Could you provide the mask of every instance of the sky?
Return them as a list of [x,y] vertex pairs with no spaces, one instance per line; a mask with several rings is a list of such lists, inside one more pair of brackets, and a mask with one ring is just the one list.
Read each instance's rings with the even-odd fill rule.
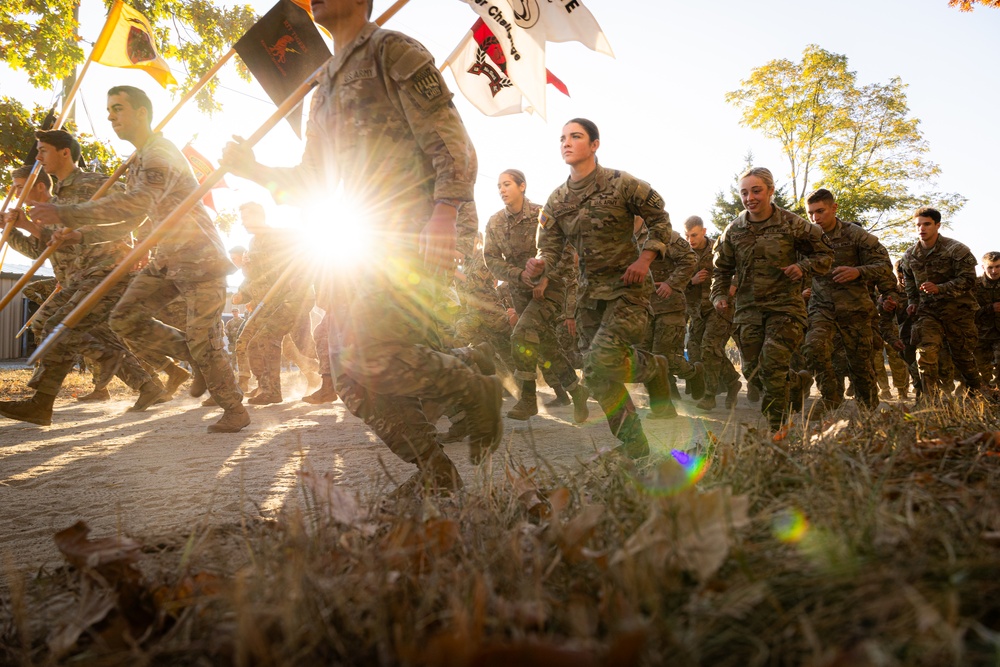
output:
[[[515,167],[527,173],[529,198],[540,203],[569,175],[558,151],[558,137],[566,119],[588,117],[601,127],[600,164],[629,172],[653,185],[664,199],[676,229],[690,214],[709,219],[716,192],[727,190],[751,150],[757,166],[770,167],[780,185],[788,180],[788,167],[778,143],[739,125],[739,111],[725,102],[725,93],[737,89],[753,69],[779,57],[797,61],[809,43],[847,56],[860,84],[884,82],[898,75],[907,86],[907,102],[930,147],[929,158],[942,168],[934,190],[963,194],[969,201],[942,232],[967,244],[976,256],[1000,248],[1000,233],[990,219],[990,198],[995,193],[995,156],[1000,154],[1000,135],[995,118],[1000,105],[1000,90],[991,73],[1000,59],[1000,10],[981,7],[968,14],[947,6],[947,0],[842,0],[838,3],[780,0],[692,2],[671,0],[583,0],[610,39],[615,59],[591,51],[579,43],[548,44],[546,66],[569,86],[569,99],[549,86],[547,120],[531,113],[495,118],[485,117],[456,92],[455,101],[476,147],[480,170],[475,193],[481,227],[502,205],[495,186],[501,170]],[[189,142],[216,161],[231,134],[250,135],[274,109],[259,85],[238,80],[233,63],[223,69],[218,97],[224,109],[209,118],[189,104],[164,131],[178,146]],[[421,40],[441,65],[477,17],[461,0],[413,0],[385,26]],[[94,65],[84,80],[77,116],[80,129],[106,139],[124,156],[132,146],[115,138],[104,112],[106,89],[115,84],[139,85],[150,93],[157,113],[165,113],[175,101],[146,74]],[[273,224],[294,227],[303,217],[297,208],[273,206],[265,190],[229,175],[230,190],[215,195],[223,209],[251,199],[267,204]],[[257,145],[257,157],[264,164],[293,165],[299,160],[304,145],[284,123]],[[23,74],[0,66],[0,94],[48,105],[53,92],[31,90]],[[101,0],[82,0],[81,36],[92,43],[104,22],[104,8]],[[227,239],[230,245],[247,242],[239,228]],[[255,0],[249,3],[262,15],[273,3]],[[392,0],[375,0],[375,17],[391,5]]]

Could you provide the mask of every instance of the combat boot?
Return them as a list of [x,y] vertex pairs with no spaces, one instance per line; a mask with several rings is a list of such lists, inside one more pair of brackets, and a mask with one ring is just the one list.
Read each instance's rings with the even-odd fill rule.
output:
[[109,390],[106,388],[96,388],[84,396],[77,397],[77,401],[84,402],[102,402],[110,400],[111,396]]
[[883,400],[887,401],[892,400],[893,396],[890,389],[886,388],[880,392],[879,397]]
[[673,401],[670,400],[666,403],[661,405],[655,410],[651,409],[650,413],[647,417],[647,419],[659,420],[668,419],[673,419],[679,416]]
[[522,386],[520,399],[510,411],[505,415],[509,418],[521,421],[526,421],[532,416],[538,414],[537,399],[535,381],[523,381]]
[[12,419],[39,425],[46,426],[51,425],[51,420],[55,395],[40,393],[36,392],[31,398],[25,400],[11,401],[0,401],[0,415]]
[[629,414],[619,430],[618,437],[622,443],[622,449],[627,456],[632,459],[638,459],[649,455],[650,451],[648,441],[645,435],[638,415],[634,414]]
[[[693,369],[686,378],[686,383],[691,389],[691,397],[695,400],[699,400],[706,395],[705,372],[704,367],[702,362],[695,362],[691,365]],[[710,389],[714,393],[715,389],[714,387]]]
[[164,370],[167,375],[167,381],[164,387],[164,395],[160,401],[164,402],[171,399],[181,385],[191,377],[191,373],[185,369],[174,363],[170,362]]
[[452,461],[439,449],[426,459],[417,461],[418,471],[395,489],[387,495],[388,502],[395,502],[411,500],[419,497],[426,493],[435,495],[450,494],[463,488],[464,484]]
[[546,408],[551,408],[567,406],[571,404],[572,400],[561,384],[558,384],[553,387],[555,393],[555,397],[553,400],[549,401],[544,404]]
[[750,403],[758,403],[761,399],[760,390],[753,382],[748,382],[747,393],[747,398]]
[[904,400],[908,399],[908,387],[900,387],[897,391],[899,400]]
[[205,399],[201,402],[201,407],[216,407],[219,405],[213,396],[209,395],[209,397]]
[[247,376],[239,376],[238,381],[238,385],[241,391],[246,395],[249,390],[249,382],[250,378]]
[[[119,350],[117,351],[112,351],[98,359],[100,371],[94,382],[95,386],[94,394],[106,390],[107,386],[120,369],[125,357],[124,351]],[[102,399],[94,398],[86,400],[108,400]]]
[[129,407],[127,411],[132,412],[142,412],[164,395],[164,387],[157,379],[151,378],[140,387],[140,394],[133,406]]
[[683,398],[677,385],[676,378],[671,375],[668,379],[670,390],[672,400],[679,401]]
[[468,419],[464,417],[451,423],[449,430],[445,433],[440,433],[436,435],[436,440],[439,445],[448,444],[463,441],[468,435]]
[[742,387],[742,383],[738,379],[734,379],[727,387],[727,393],[725,403],[726,408],[730,410],[736,407],[738,400],[738,396],[739,392]]
[[201,397],[207,390],[207,383],[203,373],[193,361],[192,366],[193,378],[192,383],[189,389],[189,394],[193,397]]
[[662,355],[653,355],[654,373],[652,377],[644,383],[648,395],[652,418],[659,418],[655,416],[667,405],[671,403],[671,393],[669,381],[669,361]]
[[331,375],[323,373],[321,386],[318,390],[311,394],[303,396],[302,400],[309,404],[317,405],[335,402],[338,398]]
[[590,393],[586,386],[582,382],[578,382],[577,386],[569,392],[571,398],[573,403],[574,411],[573,417],[575,423],[585,423],[589,417],[589,410],[587,403]]
[[804,402],[810,394],[814,381],[812,374],[805,370],[801,370],[796,373],[799,378],[799,386],[798,390],[792,390],[790,400],[792,412],[800,412],[803,408]]
[[238,432],[250,424],[250,417],[249,413],[244,406],[238,405],[237,407],[225,410],[223,416],[216,422],[207,427],[207,432],[212,433],[233,433]]
[[503,436],[502,403],[502,386],[500,380],[494,376],[476,376],[477,384],[472,389],[465,405],[461,406],[466,411],[470,438],[470,459],[473,464],[477,464],[498,446]]
[[251,405],[264,405],[281,403],[283,400],[282,394],[278,391],[274,391],[270,392],[266,391],[261,391],[246,402]]
[[715,409],[717,405],[715,394],[708,393],[696,403],[696,407],[700,410],[705,411],[710,411]]

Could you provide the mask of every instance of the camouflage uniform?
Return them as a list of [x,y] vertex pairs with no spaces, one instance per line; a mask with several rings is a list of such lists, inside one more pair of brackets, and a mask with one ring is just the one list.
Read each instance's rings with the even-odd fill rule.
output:
[[649,319],[649,298],[654,286],[650,277],[638,283],[626,285],[621,277],[639,256],[633,234],[635,215],[642,216],[649,233],[642,249],[665,256],[672,229],[662,199],[649,184],[621,171],[597,166],[594,172],[578,182],[568,180],[551,194],[540,215],[537,236],[538,254],[545,262],[545,272],[557,273],[567,244],[573,245],[579,258],[579,280],[576,319],[580,348],[583,352],[584,381],[605,412],[612,433],[628,446],[634,443],[646,443],[641,424],[625,383],[654,381],[660,372],[652,354],[636,347],[643,340]]
[[979,309],[976,315],[979,342],[977,350],[977,361],[984,381],[994,387],[1000,386],[1000,313],[995,312],[994,305],[1000,301],[1000,280],[991,280],[984,274],[977,279],[974,290]]
[[[971,390],[980,390],[982,383],[976,364],[975,357],[978,341],[975,312],[978,307],[974,291],[977,262],[968,247],[958,241],[939,235],[933,247],[925,250],[918,242],[906,251],[900,263],[909,302],[917,305],[911,339],[917,350],[917,363],[924,392],[936,391],[940,381],[938,369],[940,351],[947,346],[953,364]],[[933,295],[920,291],[918,286],[928,281],[938,286],[940,293]]]
[[[240,375],[248,377],[250,372],[257,376],[260,400],[280,401],[282,397],[280,376],[283,338],[297,328],[301,331],[304,318],[308,318],[315,301],[312,285],[302,270],[290,277],[265,304],[264,298],[294,259],[298,247],[291,232],[279,229],[267,228],[254,235],[250,241],[243,268],[245,280],[239,291],[256,304],[255,312],[243,328],[237,346],[245,346],[249,367],[246,372],[240,368]],[[315,362],[315,342],[311,350],[309,344],[304,344],[307,355],[310,351]],[[308,340],[312,341],[311,325],[305,324]]]
[[713,269],[713,247],[716,239],[707,239],[703,248],[693,250],[699,259],[694,274],[704,269],[709,272],[709,277],[700,284],[688,284],[685,290],[688,319],[688,362],[703,362],[705,374],[706,395],[711,395],[730,386],[740,378],[726,350],[726,346],[733,334],[733,319],[734,306],[731,302],[724,313],[719,313],[714,307],[711,300],[711,276]]
[[510,352],[510,337],[512,329],[510,325],[506,310],[496,289],[494,277],[487,267],[481,250],[474,251],[463,266],[463,273],[466,279],[456,285],[463,305],[463,311],[455,325],[455,337],[460,344],[471,345],[483,342],[489,342],[505,362],[512,366],[513,362]]
[[[643,348],[653,353],[665,356],[668,360],[671,375],[690,375],[693,371],[693,365],[683,357],[687,305],[684,290],[697,268],[698,257],[684,237],[672,230],[668,239],[665,253],[651,263],[650,270],[654,283],[666,282],[673,290],[669,298],[664,298],[654,291],[650,297],[651,317],[643,342]],[[640,244],[645,240],[640,235]]]
[[495,378],[484,378],[442,348],[432,309],[439,300],[440,283],[429,275],[417,250],[418,235],[431,217],[435,200],[472,201],[477,164],[474,149],[431,54],[415,40],[369,23],[325,68],[313,98],[302,165],[294,168],[270,170],[278,182],[278,196],[308,197],[320,192],[334,192],[340,184],[365,214],[363,219],[380,246],[376,256],[350,276],[344,319],[336,323],[340,336],[330,336],[331,349],[339,342],[340,349],[333,362],[338,392],[350,411],[364,420],[398,457],[420,465],[441,459],[442,452],[435,439],[436,430],[421,407],[421,399],[459,404],[482,413],[493,406],[477,407],[494,386]]
[[[881,294],[895,296],[896,283],[889,254],[876,237],[855,223],[844,222],[837,218],[833,229],[825,234],[825,239],[834,251],[833,267],[853,267],[861,273],[855,280],[844,283],[835,282],[831,274],[814,275],[811,282],[812,294],[808,304],[809,327],[806,334],[804,352],[808,365],[814,374],[821,394],[828,405],[838,406],[843,400],[832,361],[834,342],[844,347],[847,368],[856,399],[869,409],[876,407],[878,403],[875,368],[871,361],[876,349],[872,324],[876,309],[869,290],[874,284]],[[880,338],[877,349],[881,366],[882,342]]]
[[707,269],[709,277],[703,282],[699,284],[693,284],[689,281],[684,291],[687,308],[688,325],[687,330],[688,346],[687,344],[688,360],[692,362],[703,361],[702,348],[702,341],[708,317],[714,310],[710,297],[710,288],[713,256],[712,249],[715,240],[706,238],[703,248],[693,250],[697,258],[694,274]]
[[230,357],[230,364],[235,372],[237,369],[237,357],[236,353],[237,341],[239,336],[239,332],[245,321],[241,316],[237,315],[228,320],[223,329],[227,339],[227,347]]
[[[89,315],[61,337],[40,362],[28,384],[42,394],[56,395],[67,373],[72,369],[77,355],[82,354],[94,359],[103,366],[120,364],[116,373],[131,389],[138,389],[152,379],[122,341],[108,326],[108,316],[124,289],[114,288],[100,300]],[[125,242],[89,243],[85,241],[78,244],[63,246],[50,256],[56,279],[63,287],[38,316],[35,321],[40,324],[39,337],[44,339],[117,265],[131,249]],[[53,186],[53,203],[62,207],[87,202],[108,178],[103,175],[77,169]],[[23,254],[36,257],[42,252],[48,240],[11,234],[11,246]],[[121,186],[117,186],[110,193],[121,192]],[[108,373],[103,385],[113,376]]]
[[[147,348],[159,354],[189,361],[201,371],[212,397],[224,409],[242,413],[242,397],[225,354],[221,315],[226,299],[226,275],[235,271],[215,226],[199,201],[153,248],[149,262],[130,282],[111,314],[111,329],[139,349]],[[159,134],[153,134],[135,153],[126,173],[126,193],[111,194],[97,201],[58,208],[64,224],[74,228],[116,221],[123,223],[97,226],[84,232],[84,242],[114,239],[141,225],[140,235],[158,225],[198,186],[187,160],[175,146]],[[187,309],[186,328],[183,332],[156,319],[158,313],[169,303],[179,297],[183,298]]]
[[827,273],[832,265],[833,251],[824,240],[821,228],[790,212],[774,207],[770,219],[751,223],[745,210],[724,231],[715,245],[711,297],[714,304],[723,299],[730,300],[729,289],[735,274],[736,284],[734,322],[738,329],[737,338],[743,361],[743,374],[749,382],[756,383],[763,388],[762,412],[767,416],[772,427],[779,427],[787,414],[790,399],[802,389],[798,375],[789,373],[789,365],[793,352],[801,345],[807,318],[801,281],[788,279],[782,268],[796,263],[802,270],[804,280]]
[[510,339],[510,347],[516,370],[514,374],[517,380],[535,382],[539,366],[549,386],[561,385],[566,390],[573,390],[579,384],[575,370],[557,342],[556,329],[564,321],[567,279],[576,271],[572,259],[572,249],[568,247],[564,250],[559,267],[547,273],[548,283],[542,299],[534,299],[530,288],[521,281],[520,277],[528,259],[536,256],[535,234],[540,206],[525,200],[520,214],[511,214],[505,208],[493,215],[486,225],[483,254],[486,265],[497,280],[502,280],[508,285],[514,309],[519,314]]

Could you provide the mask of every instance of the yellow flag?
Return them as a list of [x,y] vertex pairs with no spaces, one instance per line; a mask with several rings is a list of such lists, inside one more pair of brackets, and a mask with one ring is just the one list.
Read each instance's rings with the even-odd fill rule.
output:
[[147,19],[139,12],[118,0],[110,11],[107,21],[95,44],[92,56],[93,61],[109,66],[145,70],[163,87],[176,82],[165,61],[156,50],[152,29]]

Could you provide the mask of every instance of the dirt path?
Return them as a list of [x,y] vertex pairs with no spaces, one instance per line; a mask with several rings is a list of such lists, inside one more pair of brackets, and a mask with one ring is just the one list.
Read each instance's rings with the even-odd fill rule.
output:
[[[96,537],[122,533],[143,539],[190,531],[195,525],[234,525],[243,516],[273,516],[284,504],[298,501],[296,472],[302,469],[333,473],[338,483],[366,494],[396,486],[386,473],[401,483],[416,469],[394,457],[340,402],[326,406],[312,406],[297,400],[301,390],[281,404],[251,408],[253,424],[240,434],[207,434],[204,427],[219,417],[218,409],[201,408],[198,398],[182,397],[144,413],[126,413],[131,399],[91,405],[60,398],[51,427],[38,427],[7,420],[0,422],[0,554],[17,566],[31,569],[62,562],[51,535],[79,520],[87,521]],[[505,437],[501,449],[530,467],[543,458],[556,469],[570,469],[588,462],[598,450],[616,446],[597,404],[591,400],[591,421],[579,426],[572,424],[572,407],[544,410],[528,422],[505,420]],[[677,404],[682,417],[668,421],[644,421],[653,450],[685,449],[704,439],[706,428],[721,437],[732,437],[734,423],[756,423],[760,413],[742,397],[733,415],[721,407],[706,415],[699,414],[689,399]],[[469,461],[465,443],[445,446],[472,493],[482,481]],[[631,388],[639,406],[647,403],[641,387]],[[552,397],[543,388],[540,403]],[[505,400],[505,413],[515,400]]]

